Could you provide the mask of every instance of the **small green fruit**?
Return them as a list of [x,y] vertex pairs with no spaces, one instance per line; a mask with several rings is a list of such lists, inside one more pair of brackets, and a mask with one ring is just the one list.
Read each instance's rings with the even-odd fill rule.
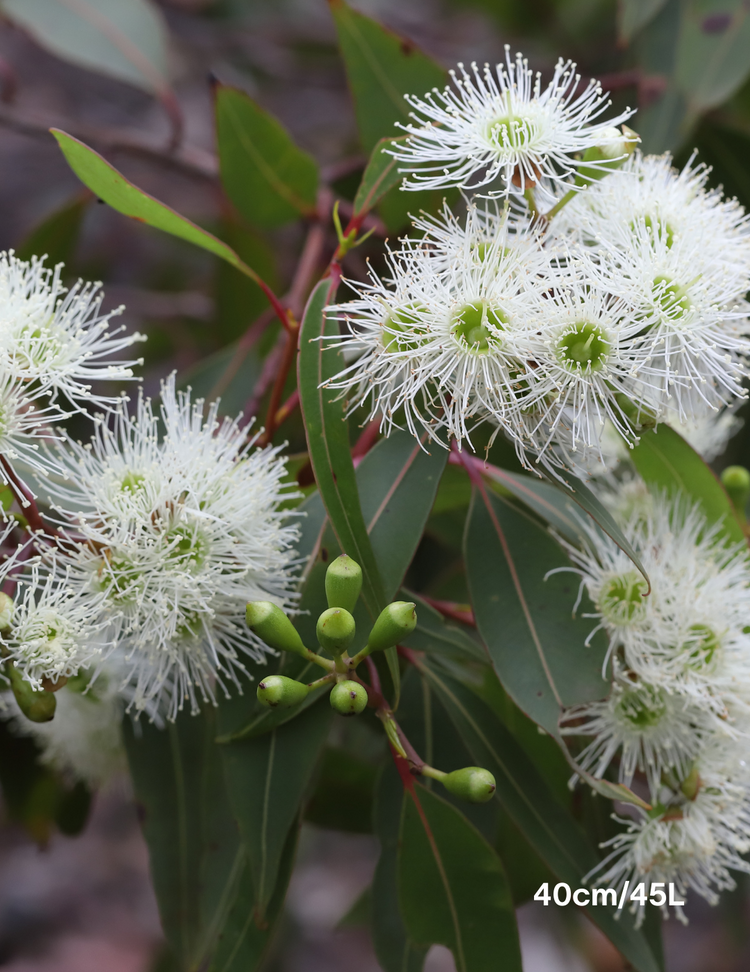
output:
[[246,609],[246,618],[248,626],[269,646],[275,649],[306,655],[306,649],[298,633],[285,613],[276,605],[268,601],[248,602]]
[[466,767],[447,774],[441,781],[447,790],[453,795],[473,803],[485,803],[491,799],[496,789],[496,782],[494,776],[485,769],[477,767]]
[[53,720],[56,708],[56,698],[54,693],[43,690],[35,690],[28,681],[26,681],[11,661],[5,661],[5,673],[9,679],[14,696],[23,714],[31,721],[37,723],[43,723]]
[[745,513],[750,493],[750,473],[744,466],[730,466],[723,470],[721,479],[734,508],[743,523],[746,517]]
[[396,601],[386,606],[377,619],[369,637],[367,647],[368,652],[383,650],[395,645],[406,638],[411,634],[416,626],[417,620],[414,602]]
[[342,654],[351,644],[355,636],[356,626],[354,618],[346,609],[335,607],[324,611],[319,617],[316,628],[317,637],[321,647],[335,656]]
[[272,675],[264,678],[258,685],[256,693],[259,702],[271,708],[292,708],[300,704],[308,696],[309,689],[307,685],[282,675]]
[[353,612],[362,586],[362,570],[356,562],[344,553],[331,563],[327,569],[325,580],[325,588],[327,601],[329,608],[342,608],[349,612]]
[[365,709],[368,699],[368,694],[363,685],[352,680],[343,680],[335,685],[330,694],[330,704],[340,715],[349,716],[359,714]]

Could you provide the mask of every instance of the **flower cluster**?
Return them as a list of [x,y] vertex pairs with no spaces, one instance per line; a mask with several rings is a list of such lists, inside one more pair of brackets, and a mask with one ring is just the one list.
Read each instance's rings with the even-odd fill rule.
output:
[[[91,382],[133,380],[132,366],[143,363],[139,360],[111,360],[111,356],[144,339],[138,334],[125,334],[123,327],[110,331],[110,321],[122,308],[107,314],[100,313],[103,296],[98,285],[79,282],[67,291],[61,280],[62,264],[50,270],[41,259],[19,260],[12,252],[0,254],[0,453],[7,461],[22,460],[41,473],[47,473],[50,465],[38,456],[40,441],[51,436],[50,425],[85,406],[109,407],[114,399],[93,389]],[[5,466],[0,471],[3,482],[8,482]]]
[[616,765],[620,783],[645,787],[652,809],[624,822],[626,829],[611,841],[611,852],[600,867],[599,881],[621,889],[625,881],[673,882],[683,895],[691,888],[713,903],[719,890],[735,886],[729,870],[750,871],[742,855],[750,849],[750,766],[746,759],[750,728],[750,564],[746,546],[727,544],[719,526],[709,527],[701,508],[679,497],[648,494],[639,481],[631,481],[620,490],[611,504],[623,530],[644,565],[652,590],[627,556],[602,532],[591,528],[584,549],[568,548],[596,609],[597,628],[607,632],[613,685],[609,699],[570,708],[564,718],[563,733],[592,738],[578,758],[581,767],[599,778]]
[[635,136],[595,120],[607,106],[595,84],[579,95],[573,66],[561,64],[545,90],[520,58],[503,65],[456,79],[457,90],[410,101],[428,120],[422,127],[407,126],[408,137],[393,152],[411,174],[403,188],[455,186],[486,191],[465,197],[466,213],[459,217],[445,207],[440,216],[414,219],[414,233],[388,252],[385,273],[371,272],[368,281],[347,281],[356,298],[330,307],[328,312],[344,324],[345,333],[328,344],[345,349],[349,364],[328,383],[343,392],[353,410],[364,403],[386,432],[397,424],[424,440],[470,442],[474,427],[486,421],[505,434],[528,469],[541,463],[553,472],[603,460],[605,429],[612,428],[632,446],[640,429],[665,421],[694,425],[743,397],[750,340],[750,224],[741,207],[706,187],[707,170],[690,162],[681,173],[674,170],[668,157],[651,157],[634,150]]

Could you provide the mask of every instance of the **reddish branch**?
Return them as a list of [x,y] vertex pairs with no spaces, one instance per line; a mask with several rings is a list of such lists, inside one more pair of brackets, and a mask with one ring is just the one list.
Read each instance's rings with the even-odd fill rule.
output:
[[456,603],[432,598],[422,594],[421,598],[446,617],[450,618],[464,624],[472,626],[476,626],[474,614],[470,607]]
[[26,518],[31,528],[34,533],[43,533],[47,532],[36,502],[32,494],[15,473],[5,456],[0,456],[0,462],[5,472],[7,478],[20,501]]
[[281,400],[285,383],[296,358],[298,337],[298,328],[287,332],[286,339],[279,368],[276,375],[269,402],[266,418],[265,429],[258,442],[260,446],[267,445],[272,439],[278,426],[277,414],[280,410]]

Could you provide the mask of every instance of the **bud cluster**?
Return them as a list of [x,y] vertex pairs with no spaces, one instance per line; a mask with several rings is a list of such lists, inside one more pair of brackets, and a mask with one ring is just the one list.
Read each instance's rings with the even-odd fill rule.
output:
[[[341,715],[348,717],[359,715],[370,705],[376,708],[394,750],[401,758],[408,758],[402,742],[403,736],[392,714],[380,696],[376,698],[356,675],[356,667],[373,652],[383,651],[399,644],[415,630],[417,620],[414,602],[393,601],[383,609],[372,627],[363,648],[350,656],[349,651],[356,638],[356,622],[353,616],[362,586],[362,569],[353,559],[343,553],[328,566],[325,581],[327,607],[317,619],[316,634],[321,654],[308,649],[290,619],[279,606],[267,600],[247,603],[246,620],[253,633],[273,649],[298,655],[322,667],[327,674],[309,685],[283,675],[268,675],[259,682],[256,694],[261,705],[275,709],[292,709],[299,706],[321,686],[330,686],[329,705]],[[467,767],[447,773],[420,762],[411,764],[414,772],[440,781],[451,794],[474,803],[485,803],[495,793],[495,780],[491,773],[479,767]]]

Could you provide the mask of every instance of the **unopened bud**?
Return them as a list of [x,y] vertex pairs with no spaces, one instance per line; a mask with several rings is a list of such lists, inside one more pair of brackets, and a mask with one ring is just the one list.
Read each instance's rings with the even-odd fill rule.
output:
[[589,147],[583,154],[583,163],[594,163],[590,165],[579,165],[575,184],[582,186],[601,179],[611,171],[620,168],[634,151],[637,144],[640,140],[639,136],[627,126],[623,125],[621,129],[611,126],[599,132],[599,141],[597,145]]
[[365,709],[368,699],[368,694],[363,685],[352,680],[342,680],[335,685],[330,694],[330,704],[340,715],[351,716],[359,714]]
[[355,636],[356,626],[354,618],[346,609],[335,607],[324,611],[319,617],[316,628],[317,637],[321,647],[336,656],[341,655],[351,644]]
[[362,570],[356,562],[344,553],[331,563],[327,569],[325,580],[325,588],[327,601],[329,608],[342,608],[351,613],[353,612],[362,586]]
[[259,702],[271,708],[292,708],[300,704],[307,697],[309,690],[307,685],[282,675],[271,675],[265,677],[258,685],[256,693]]
[[496,782],[494,777],[488,770],[477,767],[466,767],[447,774],[441,781],[447,790],[455,796],[473,803],[485,803],[491,799],[496,789]]
[[12,598],[7,594],[0,592],[0,632],[6,631],[10,628],[14,604]]
[[377,619],[368,639],[367,650],[369,652],[387,649],[408,637],[415,629],[417,621],[414,602],[408,602],[396,601],[386,606]]
[[246,609],[246,618],[248,626],[269,646],[275,649],[306,655],[306,649],[298,633],[285,613],[274,603],[267,601],[248,602]]
[[14,696],[23,714],[31,721],[37,723],[44,723],[53,719],[56,708],[56,698],[53,693],[43,690],[35,690],[28,681],[24,679],[22,675],[11,661],[5,661],[5,673],[9,679]]
[[750,495],[750,472],[743,466],[729,466],[721,473],[721,480],[736,512],[742,522],[746,522],[746,510],[748,499]]
[[692,801],[695,799],[701,787],[701,779],[698,769],[695,765],[690,772],[680,785],[680,789],[686,798]]

